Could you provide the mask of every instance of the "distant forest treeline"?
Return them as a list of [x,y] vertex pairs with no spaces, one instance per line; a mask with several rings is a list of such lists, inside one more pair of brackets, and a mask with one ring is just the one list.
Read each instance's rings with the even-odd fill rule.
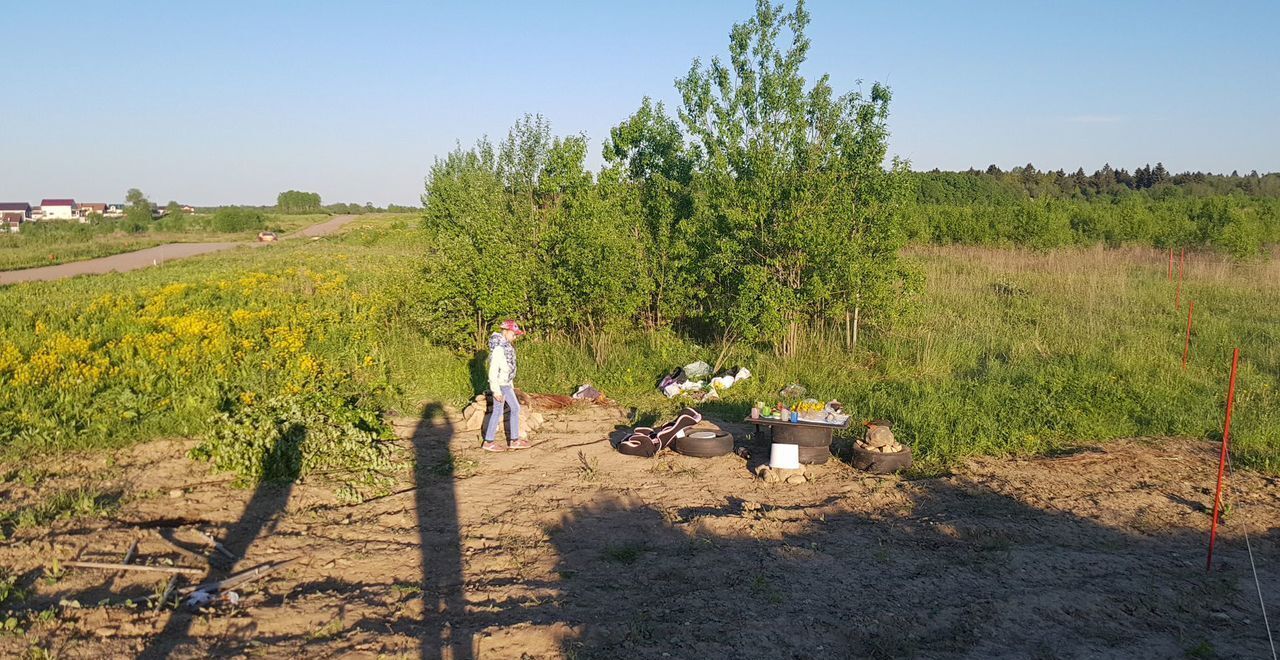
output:
[[1256,256],[1265,246],[1280,243],[1280,173],[1216,174],[1199,172],[1169,173],[1162,164],[1146,165],[1131,171],[1105,166],[1093,173],[1037,170],[1031,163],[1005,172],[993,165],[984,170],[914,172],[916,204],[908,210],[904,230],[916,242],[1026,245],[1042,248],[1102,242],[1111,245],[1134,243],[1163,247],[1182,246],[1221,249],[1240,257]]
[[1183,196],[1202,197],[1237,194],[1253,197],[1280,199],[1280,173],[1259,174],[1256,170],[1244,176],[1234,171],[1229,175],[1198,172],[1169,173],[1161,162],[1153,166],[1147,164],[1130,172],[1124,168],[1114,169],[1108,164],[1088,175],[1082,167],[1070,174],[1061,169],[1054,171],[1040,171],[1030,163],[1004,172],[994,164],[984,170],[970,169],[961,173],[935,170],[916,173],[918,202],[936,204],[983,202],[1013,202],[1031,198],[1050,197],[1076,199],[1087,199],[1123,197],[1135,192],[1145,192],[1160,198]]

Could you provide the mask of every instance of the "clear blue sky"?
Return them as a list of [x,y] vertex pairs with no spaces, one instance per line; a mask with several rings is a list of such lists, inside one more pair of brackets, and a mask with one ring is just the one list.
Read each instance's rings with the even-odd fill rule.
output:
[[[730,25],[751,16],[754,1],[473,2],[65,2],[5,2],[0,14],[7,42],[0,54],[0,201],[71,196],[83,201],[121,201],[128,187],[139,187],[157,202],[273,204],[277,192],[292,188],[320,192],[326,202],[416,203],[430,163],[460,140],[467,145],[483,134],[499,138],[522,112],[543,113],[558,133],[586,133],[591,140],[592,164],[598,166],[600,141],[648,95],[675,104],[673,80],[687,71],[692,58],[724,54]],[[1280,171],[1280,2],[867,2],[811,0],[809,75],[829,72],[838,91],[852,89],[858,80],[887,82],[893,90],[891,151],[910,159],[916,169],[1034,165],[1052,169],[1164,162],[1170,170]]]

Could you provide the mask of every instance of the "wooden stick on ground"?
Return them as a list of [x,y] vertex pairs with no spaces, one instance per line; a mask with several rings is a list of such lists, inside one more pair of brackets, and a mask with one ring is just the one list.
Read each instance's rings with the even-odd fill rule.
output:
[[[136,538],[132,543],[122,559],[122,564],[132,564],[137,557],[138,547],[138,542]],[[123,574],[118,572],[113,577],[113,579]]]
[[202,561],[209,562],[211,557],[189,549],[179,544],[176,539],[172,538],[166,534],[164,530],[156,530],[159,537],[170,545],[174,549],[183,554]]
[[196,533],[205,539],[214,549],[233,561],[239,559],[212,536],[200,529],[195,529]]
[[184,596],[197,591],[205,591],[211,593],[216,593],[247,583],[254,581],[269,574],[299,561],[301,557],[294,558],[271,564],[264,564],[231,576],[222,580],[210,582],[181,589],[179,593]]
[[122,561],[123,564],[132,564],[137,555],[139,542],[135,539],[125,554]]
[[108,570],[121,570],[183,574],[201,575],[205,572],[199,569],[180,567],[150,566],[132,564],[77,561],[64,561],[61,565],[66,567],[89,568]]

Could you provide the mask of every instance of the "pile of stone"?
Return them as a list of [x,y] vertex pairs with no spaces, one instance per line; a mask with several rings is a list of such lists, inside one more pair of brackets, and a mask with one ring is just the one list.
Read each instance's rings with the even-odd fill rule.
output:
[[[478,432],[482,430],[488,410],[488,401],[486,395],[478,395],[462,412],[463,428],[467,431]],[[523,432],[535,432],[546,422],[543,414],[534,410],[532,403],[522,392],[518,392],[517,397],[521,405],[520,416],[520,427]],[[507,413],[504,409],[504,418],[502,422],[505,428]]]
[[766,482],[771,484],[784,483],[794,485],[804,484],[813,478],[803,467],[798,469],[792,469],[774,468],[766,464],[756,467],[756,475]]
[[872,422],[867,424],[868,430],[864,438],[856,441],[857,446],[866,451],[881,453],[897,453],[903,451],[904,446],[896,441],[890,428],[886,423]]

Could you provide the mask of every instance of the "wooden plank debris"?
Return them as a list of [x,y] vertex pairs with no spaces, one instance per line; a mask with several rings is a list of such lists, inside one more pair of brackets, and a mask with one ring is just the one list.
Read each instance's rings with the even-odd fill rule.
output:
[[184,588],[178,592],[184,596],[197,591],[204,591],[212,594],[227,590],[240,585],[255,581],[271,573],[300,561],[301,557],[295,557],[281,562],[264,564],[220,580]]
[[152,572],[197,575],[202,575],[205,571],[198,569],[182,567],[152,566],[133,564],[80,561],[64,561],[61,565],[66,567],[87,568],[110,570],[118,570]]
[[125,554],[122,561],[123,564],[132,564],[137,556],[138,550],[139,542],[135,539]]

